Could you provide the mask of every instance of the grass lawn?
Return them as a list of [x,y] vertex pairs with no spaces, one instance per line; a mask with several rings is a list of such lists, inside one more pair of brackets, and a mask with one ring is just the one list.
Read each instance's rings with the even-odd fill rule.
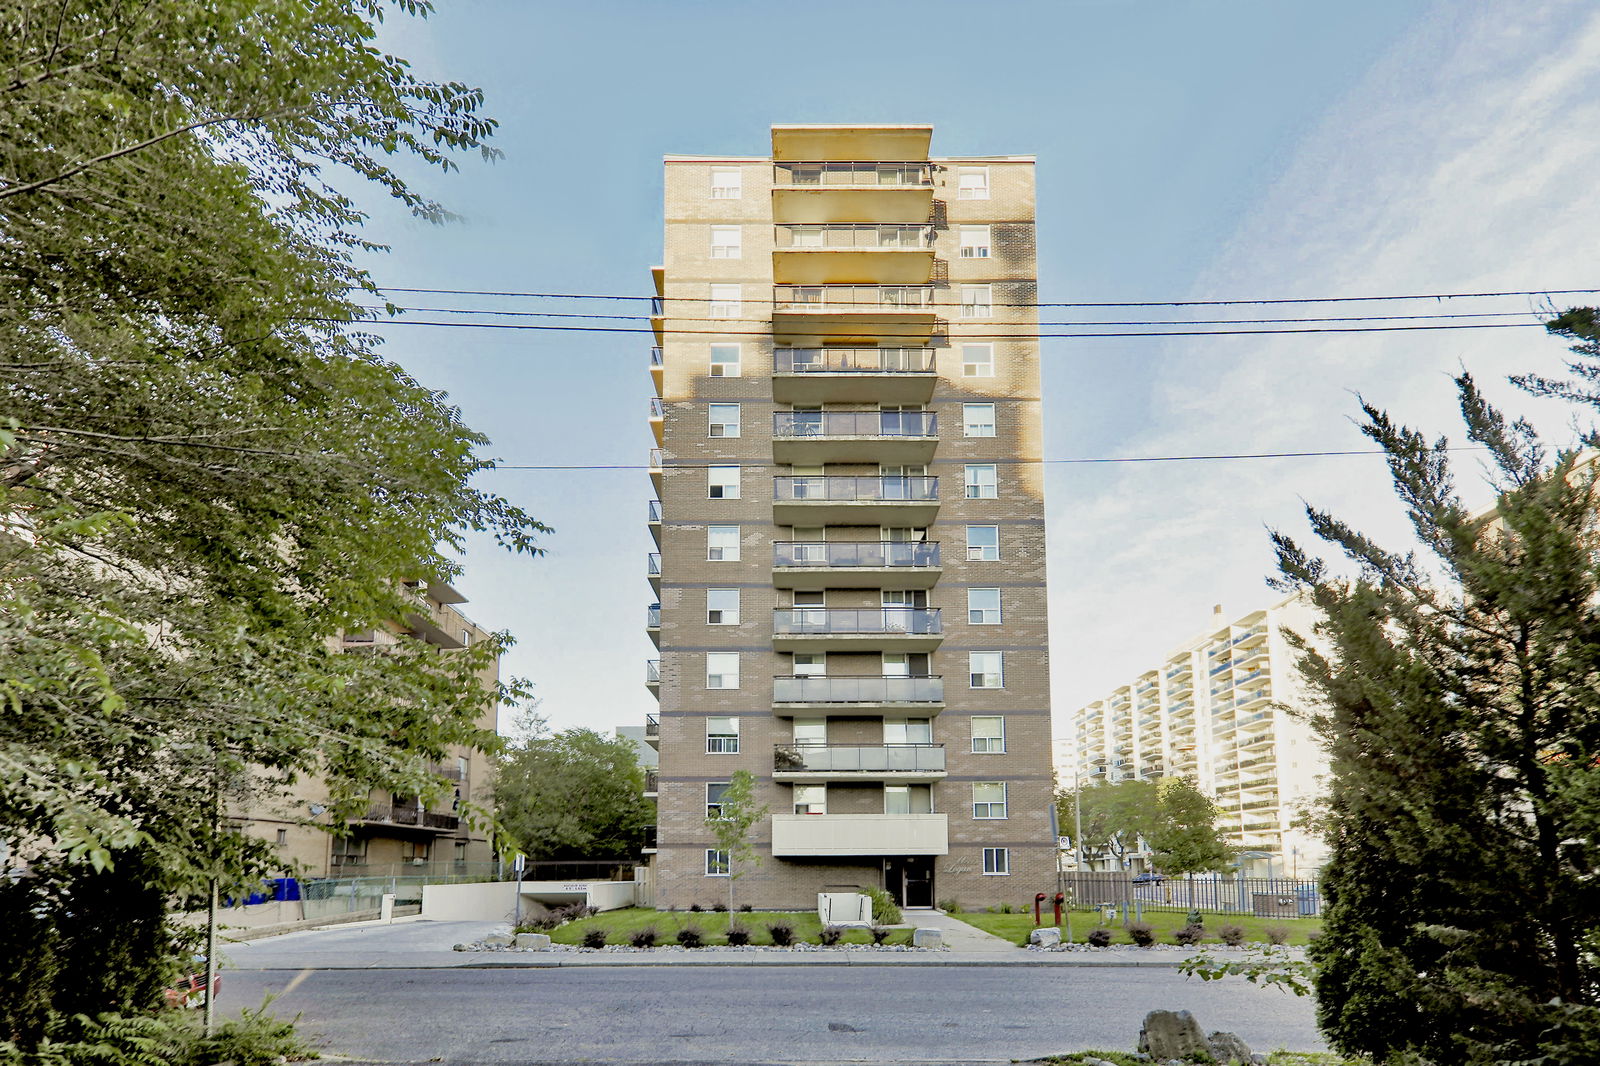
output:
[[[1357,1062],[1327,1052],[1293,1052],[1281,1050],[1267,1054],[1268,1066],[1358,1066]],[[1104,1060],[1122,1066],[1148,1066],[1149,1059],[1141,1059],[1127,1052],[1088,1051],[1044,1058],[1035,1061],[1056,1066],[1075,1066],[1091,1058]]]
[[[633,931],[652,925],[657,929],[657,946],[676,945],[675,935],[680,928],[693,925],[703,931],[705,946],[726,946],[727,913],[709,912],[663,912],[642,908],[628,908],[603,913],[564,924],[550,933],[553,943],[579,945],[586,931],[597,928],[606,930],[608,945],[626,945]],[[795,941],[818,944],[821,924],[815,912],[754,912],[734,914],[735,922],[750,930],[752,945],[772,945],[767,926],[781,920],[794,929]],[[864,928],[846,931],[840,944],[871,944],[871,937]],[[893,932],[885,944],[896,945],[909,943],[912,930],[904,929]]]
[[[1316,918],[1266,919],[1246,915],[1208,913],[1203,915],[1207,935],[1201,943],[1217,945],[1216,931],[1224,925],[1237,925],[1245,930],[1245,942],[1267,942],[1266,929],[1270,926],[1284,926],[1290,931],[1289,945],[1305,945],[1312,934],[1321,931],[1321,920]],[[1030,932],[1035,928],[1031,912],[1008,914],[981,912],[972,913],[962,912],[952,916],[987,932],[1019,944],[1026,944]],[[1174,943],[1171,935],[1187,923],[1185,913],[1144,911],[1143,919],[1154,929],[1157,943]],[[1089,932],[1102,924],[1099,912],[1093,909],[1075,908],[1070,915],[1074,941],[1083,942]],[[1131,943],[1119,919],[1108,927],[1113,933],[1113,945],[1126,945]],[[1045,922],[1049,921],[1050,913],[1045,911]]]

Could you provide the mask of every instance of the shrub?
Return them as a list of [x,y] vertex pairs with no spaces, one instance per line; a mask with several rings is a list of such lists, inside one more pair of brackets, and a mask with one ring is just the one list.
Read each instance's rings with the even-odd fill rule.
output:
[[1002,903],[996,908],[991,908],[1003,914],[1009,914],[1016,913],[1016,909],[1012,903]]
[[712,910],[718,913],[723,913],[727,912],[728,908],[726,904],[721,902],[719,902],[713,905]]
[[1193,926],[1204,926],[1203,918],[1200,912],[1196,909],[1191,909],[1186,916],[1186,924]]
[[1136,922],[1129,925],[1126,930],[1130,939],[1137,947],[1150,947],[1155,938],[1153,927],[1147,923]]
[[745,904],[741,904],[738,909],[742,913],[753,913],[753,905],[747,903]]
[[872,918],[875,924],[888,925],[899,925],[903,920],[902,912],[889,892],[881,888],[869,888],[861,891],[872,899]]
[[784,922],[774,922],[767,926],[768,935],[773,945],[783,947],[793,945],[794,933],[792,926]]
[[751,932],[745,927],[736,925],[730,927],[726,934],[727,944],[731,946],[744,946],[749,944],[751,937]]
[[697,913],[701,913],[705,909],[697,902],[691,904],[689,908],[690,912]]
[[1270,944],[1280,946],[1286,944],[1292,933],[1287,926],[1274,924],[1266,927],[1264,931]]
[[1176,943],[1182,946],[1193,946],[1201,941],[1205,935],[1204,926],[1190,923],[1174,932],[1173,938]]
[[701,948],[704,943],[704,934],[697,926],[687,925],[677,931],[675,938],[680,945],[686,948]]
[[1238,947],[1243,943],[1245,936],[1245,930],[1238,925],[1228,924],[1220,927],[1217,934],[1219,939],[1226,945],[1232,947]]
[[648,925],[632,932],[629,938],[629,943],[636,948],[653,948],[656,944],[658,937],[658,931],[654,925]]
[[949,914],[961,913],[962,909],[959,901],[953,898],[940,901],[938,905],[939,909]]
[[827,946],[838,945],[844,931],[842,927],[834,925],[823,926],[819,933],[819,940],[822,945]]
[[1087,939],[1090,945],[1096,947],[1106,947],[1110,945],[1112,938],[1112,934],[1110,930],[1102,928],[1098,928],[1089,933]]
[[868,930],[874,944],[879,946],[883,945],[892,932],[892,930],[883,926],[875,925]]
[[593,927],[584,931],[582,938],[582,946],[595,949],[605,948],[609,936],[606,929],[599,927]]

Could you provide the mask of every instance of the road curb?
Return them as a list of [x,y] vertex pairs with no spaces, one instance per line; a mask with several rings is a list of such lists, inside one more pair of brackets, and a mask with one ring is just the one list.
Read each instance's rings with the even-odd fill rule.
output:
[[1011,967],[1080,969],[1111,968],[1174,969],[1183,961],[1108,960],[992,959],[909,960],[893,959],[874,960],[860,959],[739,959],[629,960],[583,961],[554,958],[543,959],[478,961],[451,964],[439,963],[371,963],[359,965],[320,964],[293,966],[228,967],[225,972],[289,972],[312,971],[553,969],[640,968],[668,969],[702,967],[783,967],[812,968],[821,966],[882,967],[1002,968]]

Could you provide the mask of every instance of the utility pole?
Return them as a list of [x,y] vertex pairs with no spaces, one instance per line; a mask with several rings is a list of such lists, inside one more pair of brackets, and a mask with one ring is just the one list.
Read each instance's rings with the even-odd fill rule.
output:
[[[214,853],[209,892],[204,982],[204,1032],[207,1038],[215,1034],[215,994],[217,978],[217,926],[219,899],[219,872],[215,866],[220,857]],[[220,771],[216,771],[213,780],[213,850],[219,849],[222,817],[222,795]]]

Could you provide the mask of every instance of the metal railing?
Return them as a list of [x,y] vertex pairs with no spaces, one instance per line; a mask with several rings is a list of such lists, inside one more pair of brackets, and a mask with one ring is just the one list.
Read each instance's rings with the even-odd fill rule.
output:
[[647,609],[647,628],[660,628],[661,624],[661,605],[658,603],[650,605]]
[[659,553],[649,553],[647,557],[647,575],[658,576],[661,572],[661,557]]
[[[647,683],[659,683],[661,679],[660,674],[660,660],[647,660],[646,665],[646,677]],[[647,735],[649,735],[648,728],[647,729]]]
[[873,772],[943,772],[946,768],[944,745],[940,743],[916,744],[852,745],[818,744],[776,745],[774,751],[774,772],[868,773]]
[[644,842],[643,846],[648,849],[652,849],[658,847],[658,827],[655,825],[649,825],[644,827],[643,838],[644,836]]
[[929,411],[778,411],[773,416],[774,436],[780,438],[875,437],[896,438],[933,438],[938,436],[936,413]]
[[652,347],[650,350],[650,366],[663,366],[664,362],[663,348],[659,347]]
[[655,770],[646,770],[644,774],[645,781],[643,790],[647,793],[659,792],[659,772]]
[[1067,889],[1077,906],[1114,904],[1119,910],[1119,917],[1134,919],[1143,911],[1162,911],[1234,914],[1252,914],[1263,899],[1276,911],[1288,910],[1298,917],[1318,917],[1322,902],[1319,883],[1315,880],[1280,877],[1223,877],[1165,878],[1135,884],[1128,872],[1068,872],[1063,875]]
[[370,809],[361,820],[367,822],[398,825],[432,829],[453,830],[459,826],[459,817],[452,814],[437,813],[413,806],[389,806]]
[[938,500],[938,477],[884,477],[831,475],[827,476],[774,477],[774,499],[780,501],[865,502],[929,502]]
[[864,541],[858,542],[812,542],[774,541],[774,567],[909,568],[933,568],[942,565],[939,542]]
[[781,224],[775,227],[775,247],[780,250],[819,250],[861,248],[877,250],[927,250],[934,247],[936,231],[926,224],[868,223],[835,223],[831,224]]
[[773,291],[773,311],[853,310],[858,309],[885,309],[924,310],[934,307],[933,287],[929,285],[828,284],[824,285],[775,285]]
[[652,499],[648,503],[648,522],[658,522],[662,521],[662,510],[660,501]]
[[805,373],[812,372],[878,374],[897,373],[913,373],[932,374],[935,369],[935,349],[923,347],[897,348],[794,348],[775,348],[775,373]]
[[645,737],[659,736],[659,716],[652,714],[646,714]]
[[650,448],[648,455],[648,465],[650,469],[659,469],[663,467],[663,453],[661,448]]
[[664,405],[662,399],[658,397],[651,397],[649,400],[649,417],[652,419],[664,418]]
[[775,609],[774,614],[774,633],[782,635],[921,634],[937,634],[942,632],[941,613],[939,609],[892,607],[863,609],[836,609],[804,607]]
[[774,679],[774,703],[826,703],[849,704],[903,703],[941,703],[944,699],[943,676],[897,677],[865,676],[779,676]]
[[933,186],[933,168],[931,163],[924,161],[849,162],[845,161],[776,162],[773,167],[773,183],[777,187],[877,186],[920,188]]

